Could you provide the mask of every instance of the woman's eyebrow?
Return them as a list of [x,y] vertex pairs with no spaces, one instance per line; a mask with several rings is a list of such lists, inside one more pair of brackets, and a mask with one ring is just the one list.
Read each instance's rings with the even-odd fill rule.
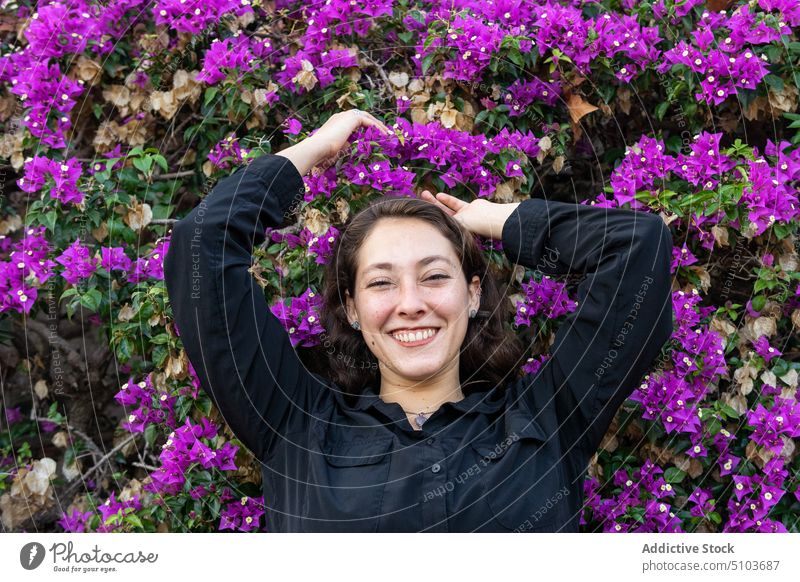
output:
[[[418,261],[417,265],[422,266],[427,265],[437,260],[447,262],[451,267],[455,267],[450,259],[441,255],[431,255]],[[363,273],[366,274],[374,270],[390,270],[393,268],[393,264],[388,262],[383,262],[379,263],[375,263],[368,266]]]

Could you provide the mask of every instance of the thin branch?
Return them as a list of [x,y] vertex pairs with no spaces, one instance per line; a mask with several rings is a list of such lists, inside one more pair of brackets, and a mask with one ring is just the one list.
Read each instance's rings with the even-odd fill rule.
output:
[[394,94],[393,86],[382,66],[368,55],[364,54],[363,57],[374,65],[382,79],[390,95]]
[[[85,480],[87,478],[92,474],[101,466],[108,461],[109,465],[113,467],[109,459],[136,438],[137,434],[132,434],[129,436],[103,456],[89,469],[81,475]],[[70,493],[75,484],[72,484],[64,493],[65,495]]]
[[186,170],[172,173],[168,173],[155,176],[153,176],[152,180],[157,181],[162,181],[193,176],[197,173],[195,170]]
[[21,320],[14,320],[16,324],[25,331],[29,329],[47,341],[54,345],[65,354],[69,364],[85,373],[87,368],[84,359],[72,347],[67,340],[59,336],[57,332],[52,330],[50,327],[43,323],[32,319],[26,319],[24,325]]

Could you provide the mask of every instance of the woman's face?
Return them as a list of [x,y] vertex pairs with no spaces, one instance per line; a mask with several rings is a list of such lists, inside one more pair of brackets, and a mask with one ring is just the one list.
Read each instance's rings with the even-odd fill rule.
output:
[[[364,242],[358,253],[354,300],[346,292],[347,310],[349,322],[358,321],[365,341],[380,363],[383,379],[400,384],[430,380],[437,375],[458,367],[460,349],[466,334],[469,309],[478,309],[480,278],[475,275],[468,287],[459,261],[450,241],[428,222],[412,218],[381,218]],[[434,335],[415,342],[401,334],[429,333],[435,329]]]

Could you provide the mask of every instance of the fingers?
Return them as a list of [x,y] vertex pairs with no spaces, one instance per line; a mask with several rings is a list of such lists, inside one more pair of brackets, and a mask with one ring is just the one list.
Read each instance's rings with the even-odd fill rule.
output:
[[363,119],[366,125],[370,125],[376,127],[386,135],[392,135],[393,133],[385,124],[376,118],[371,114],[365,111],[356,109],[355,111],[357,116]]
[[467,203],[455,197],[450,195],[443,192],[439,192],[436,196],[436,199],[448,207],[455,211],[459,210],[463,207],[468,205]]
[[424,190],[420,195],[422,199],[434,204],[441,209],[447,214],[451,216],[455,215],[455,211],[450,208],[441,202],[428,190]]

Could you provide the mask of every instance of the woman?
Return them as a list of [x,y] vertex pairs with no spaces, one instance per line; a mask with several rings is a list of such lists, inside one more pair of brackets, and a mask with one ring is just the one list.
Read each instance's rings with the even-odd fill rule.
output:
[[[518,204],[497,204],[479,199],[468,204],[446,195],[380,201],[351,218],[341,236],[325,275],[326,326],[333,379],[308,371],[300,362],[284,329],[269,309],[262,291],[249,272],[252,248],[264,240],[267,227],[281,227],[303,196],[303,176],[314,166],[330,162],[357,128],[371,126],[390,131],[366,111],[337,112],[309,138],[275,155],[264,155],[221,181],[197,207],[175,225],[165,263],[166,284],[183,344],[203,385],[238,438],[261,462],[268,532],[577,531],[581,515],[583,474],[619,406],[637,385],[671,333],[670,266],[672,244],[669,231],[659,217],[645,213],[531,199]],[[586,272],[578,291],[578,306],[557,332],[550,358],[534,376],[514,377],[519,351],[503,338],[504,301],[497,292],[471,234],[500,238],[510,261],[548,274]]]

